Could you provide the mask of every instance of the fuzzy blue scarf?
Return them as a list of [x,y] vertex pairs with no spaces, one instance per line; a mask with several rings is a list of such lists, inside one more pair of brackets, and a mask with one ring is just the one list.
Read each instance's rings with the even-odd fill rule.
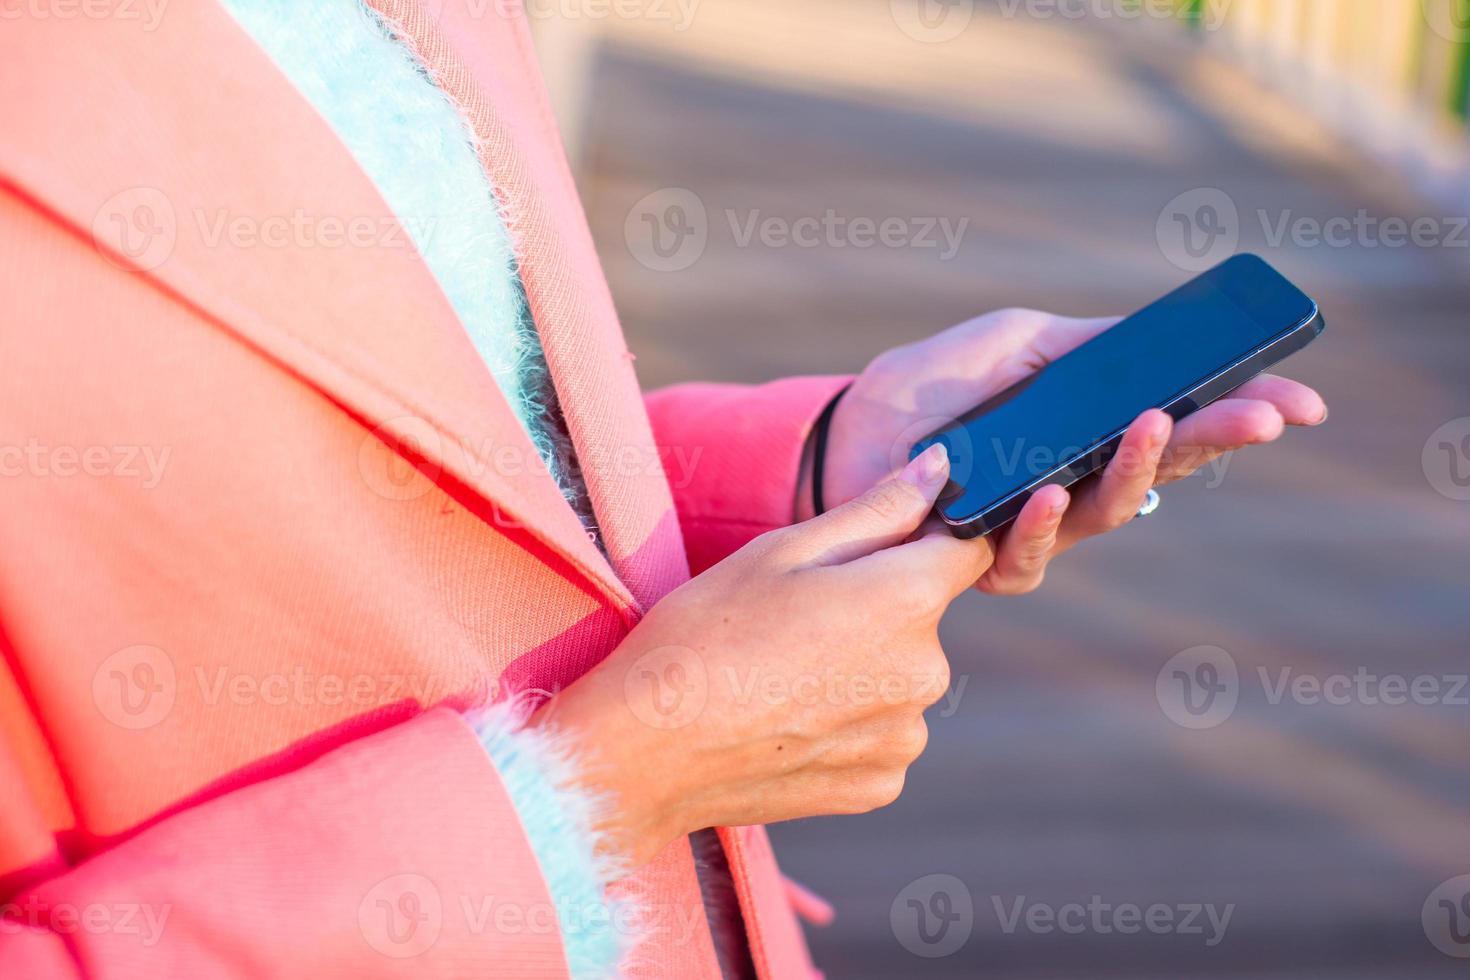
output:
[[224,4],[328,123],[369,177],[428,266],[482,359],[566,498],[589,528],[594,524],[584,485],[576,474],[545,356],[529,311],[509,233],[461,113],[375,13],[357,0],[225,0]]
[[[585,489],[575,475],[542,348],[530,315],[510,239],[492,188],[460,113],[379,18],[356,0],[223,0],[227,8],[330,125],[372,181],[418,249],[487,366],[568,499],[591,527]],[[605,887],[616,871],[597,852],[592,828],[595,804],[573,788],[571,756],[548,733],[520,728],[513,706],[500,706],[478,717],[474,725],[515,805],[557,910],[570,974],[576,980],[615,976],[617,964],[633,941],[624,916],[592,913],[604,907]]]

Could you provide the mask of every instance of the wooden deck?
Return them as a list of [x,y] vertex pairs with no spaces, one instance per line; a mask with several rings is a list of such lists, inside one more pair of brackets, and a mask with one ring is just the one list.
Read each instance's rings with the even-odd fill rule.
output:
[[[839,922],[812,939],[829,977],[1463,978],[1468,964],[1436,952],[1421,927],[1421,907],[1436,884],[1470,870],[1470,706],[1275,703],[1260,674],[1462,676],[1470,666],[1470,506],[1435,491],[1421,461],[1431,432],[1470,410],[1470,247],[1392,247],[1273,244],[1265,228],[1298,217],[1449,218],[1231,68],[1121,26],[982,15],[948,44],[921,44],[896,29],[884,2],[703,0],[687,30],[652,22],[614,24],[592,72],[579,175],[601,252],[646,386],[693,378],[755,381],[792,373],[858,370],[874,353],[996,306],[1029,305],[1079,315],[1129,312],[1187,277],[1161,250],[1155,226],[1168,201],[1196,187],[1223,188],[1241,211],[1241,248],[1259,251],[1321,299],[1331,330],[1290,369],[1328,394],[1329,425],[1235,459],[1218,487],[1197,479],[1169,490],[1160,514],[1067,558],[1037,596],[1002,601],[972,595],[955,606],[942,629],[962,695],[952,715],[932,718],[932,744],[899,804],[873,816],[782,825],[773,832],[788,872],[835,900]],[[828,208],[847,218],[969,218],[959,252],[946,261],[937,250],[742,245],[730,219],[821,217]],[[1202,936],[1004,930],[995,907],[1091,901],[1234,907],[1223,941],[1207,947]],[[1208,643],[1230,652],[1241,673],[1239,707],[1217,728],[1191,731],[1171,723],[1156,701],[1155,676],[1174,653]],[[901,889],[932,872],[958,877],[974,903],[973,933],[954,954],[928,959],[906,950],[889,917]],[[666,187],[692,190],[707,212],[707,246],[683,271],[656,272],[625,228],[637,201]]]

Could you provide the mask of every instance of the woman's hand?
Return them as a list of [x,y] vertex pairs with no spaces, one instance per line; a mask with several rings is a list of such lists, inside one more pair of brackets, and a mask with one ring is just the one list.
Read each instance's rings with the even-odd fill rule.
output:
[[[829,505],[847,500],[901,464],[912,444],[1119,321],[1115,319],[1075,320],[1027,310],[1006,310],[983,316],[918,343],[890,350],[872,361],[840,402],[831,421],[825,466],[824,496]],[[1019,594],[1038,587],[1050,559],[1083,540],[1121,526],[1136,515],[1150,487],[1182,479],[1230,450],[1276,440],[1287,425],[1314,425],[1326,420],[1327,408],[1315,390],[1278,376],[1264,375],[1176,425],[1161,411],[1146,412],[1131,426],[1118,453],[1103,474],[1070,490],[1050,486],[1035,493],[1013,525],[996,537],[996,561],[975,584],[991,594]],[[810,467],[798,495],[798,518],[811,514]]]
[[967,590],[991,563],[991,548],[985,540],[962,542],[944,533],[915,536],[948,476],[943,447],[935,447],[908,464],[899,476],[806,523],[768,533],[660,601],[609,658],[541,708],[536,723],[555,727],[575,743],[585,784],[610,804],[601,818],[608,848],[632,868],[647,862],[669,841],[702,827],[759,824],[800,817],[871,810],[895,800],[928,735],[921,713],[947,690],[950,673],[936,633],[939,620],[949,601]]

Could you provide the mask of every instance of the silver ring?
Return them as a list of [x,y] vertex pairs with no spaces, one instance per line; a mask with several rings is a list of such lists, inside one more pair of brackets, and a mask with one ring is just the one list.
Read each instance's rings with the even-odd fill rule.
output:
[[1146,500],[1137,512],[1137,516],[1141,518],[1149,516],[1157,511],[1161,503],[1161,497],[1157,490],[1150,488],[1147,492]]

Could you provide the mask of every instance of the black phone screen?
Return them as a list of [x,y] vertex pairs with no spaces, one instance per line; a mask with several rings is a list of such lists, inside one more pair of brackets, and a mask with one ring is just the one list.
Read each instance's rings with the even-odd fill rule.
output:
[[1192,281],[1082,345],[974,410],[949,428],[921,442],[916,452],[936,442],[945,442],[951,457],[951,483],[939,505],[953,521],[969,520],[1114,437],[1145,410],[1166,405],[1313,317],[1314,302],[1258,257],[1238,256]]

